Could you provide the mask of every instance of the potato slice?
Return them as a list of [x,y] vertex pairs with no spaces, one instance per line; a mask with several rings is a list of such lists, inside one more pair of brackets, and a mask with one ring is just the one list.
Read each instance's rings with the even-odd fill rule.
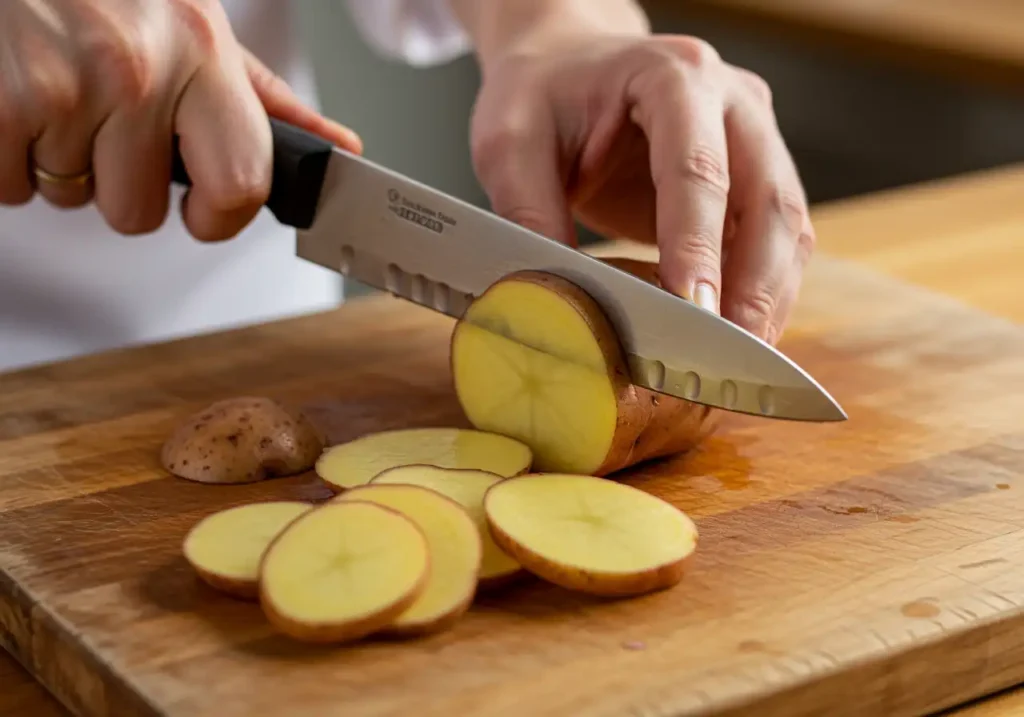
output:
[[618,597],[643,594],[673,586],[682,579],[687,561],[696,551],[698,536],[697,528],[688,516],[664,500],[632,487],[607,479],[579,475],[529,474],[496,483],[485,496],[485,513],[497,543],[535,575],[564,588],[600,596]]
[[201,579],[213,588],[229,595],[246,599],[255,599],[258,594],[258,574],[261,558],[271,541],[291,522],[312,508],[311,504],[295,501],[271,501],[233,507],[209,515],[198,522],[188,533],[183,543],[183,552],[186,559]]
[[470,429],[440,427],[390,430],[366,435],[349,442],[331,447],[325,451],[316,464],[316,472],[332,490],[339,492],[345,489],[368,483],[373,477],[387,469],[407,464],[424,464],[447,468],[468,468],[485,470],[504,477],[523,473],[529,469],[532,459],[531,450],[520,442],[508,437]]
[[239,397],[219,401],[190,416],[177,427],[162,447],[161,462],[165,469],[181,478],[204,483],[251,483],[273,477],[297,474],[312,468],[323,448],[323,438],[310,421],[299,411],[287,408],[273,399],[258,397]]
[[490,487],[504,479],[500,476],[483,471],[468,469],[447,469],[421,465],[399,466],[383,472],[371,480],[370,485],[387,484],[403,484],[423,486],[451,498],[464,507],[476,524],[482,540],[483,554],[479,575],[479,588],[485,590],[498,587],[507,583],[524,572],[519,563],[497,546],[489,530],[483,507],[484,496]]
[[693,446],[714,429],[710,408],[654,392],[630,383],[625,355],[608,319],[591,297],[566,279],[536,271],[521,271],[499,280],[474,301],[453,332],[451,351],[452,370],[457,397],[469,421],[479,429],[517,438],[533,451],[532,471],[568,473],[603,476],[646,460],[678,453]]
[[423,533],[413,522],[397,511],[374,503],[350,501],[323,505],[302,515],[277,536],[265,552],[260,569],[259,601],[267,618],[282,633],[301,641],[320,643],[339,643],[357,640],[388,626],[414,603],[425,589],[430,571],[430,560],[427,542]]
[[430,556],[430,574],[423,592],[413,604],[381,632],[402,637],[428,634],[449,628],[469,609],[475,594],[482,553],[482,544],[476,525],[465,509],[452,499],[421,486],[371,484],[349,490],[334,498],[334,502],[355,500],[378,504],[396,510],[417,525],[426,537]]

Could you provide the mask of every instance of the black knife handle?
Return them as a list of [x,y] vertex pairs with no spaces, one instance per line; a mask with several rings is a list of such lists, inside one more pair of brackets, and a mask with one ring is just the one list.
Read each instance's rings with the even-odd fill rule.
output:
[[[273,171],[270,195],[265,205],[282,224],[299,229],[307,229],[312,225],[330,157],[333,149],[331,143],[298,127],[270,117],[273,140]],[[173,144],[172,182],[186,186],[192,184],[179,150],[179,138],[175,135]]]

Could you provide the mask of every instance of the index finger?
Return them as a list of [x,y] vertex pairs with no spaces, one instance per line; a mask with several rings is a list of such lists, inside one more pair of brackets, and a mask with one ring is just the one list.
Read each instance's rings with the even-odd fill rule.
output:
[[729,192],[728,153],[723,118],[725,101],[716,86],[700,77],[700,71],[692,69],[679,60],[653,67],[635,83],[632,117],[649,139],[651,172],[656,194],[656,234],[660,252],[660,272],[665,288],[696,303],[718,314],[721,291],[722,238]]

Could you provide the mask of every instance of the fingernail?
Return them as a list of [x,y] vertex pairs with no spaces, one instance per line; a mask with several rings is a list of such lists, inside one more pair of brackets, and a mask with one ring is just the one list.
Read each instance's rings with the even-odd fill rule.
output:
[[694,300],[697,305],[716,314],[719,313],[718,299],[716,290],[713,286],[705,282],[699,282],[695,287],[694,296]]

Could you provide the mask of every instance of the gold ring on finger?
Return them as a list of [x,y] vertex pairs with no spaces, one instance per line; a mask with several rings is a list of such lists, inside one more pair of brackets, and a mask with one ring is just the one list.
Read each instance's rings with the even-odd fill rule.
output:
[[60,175],[52,173],[36,165],[33,169],[34,175],[39,182],[52,185],[63,186],[82,186],[88,183],[93,177],[93,172],[89,170],[73,175]]

